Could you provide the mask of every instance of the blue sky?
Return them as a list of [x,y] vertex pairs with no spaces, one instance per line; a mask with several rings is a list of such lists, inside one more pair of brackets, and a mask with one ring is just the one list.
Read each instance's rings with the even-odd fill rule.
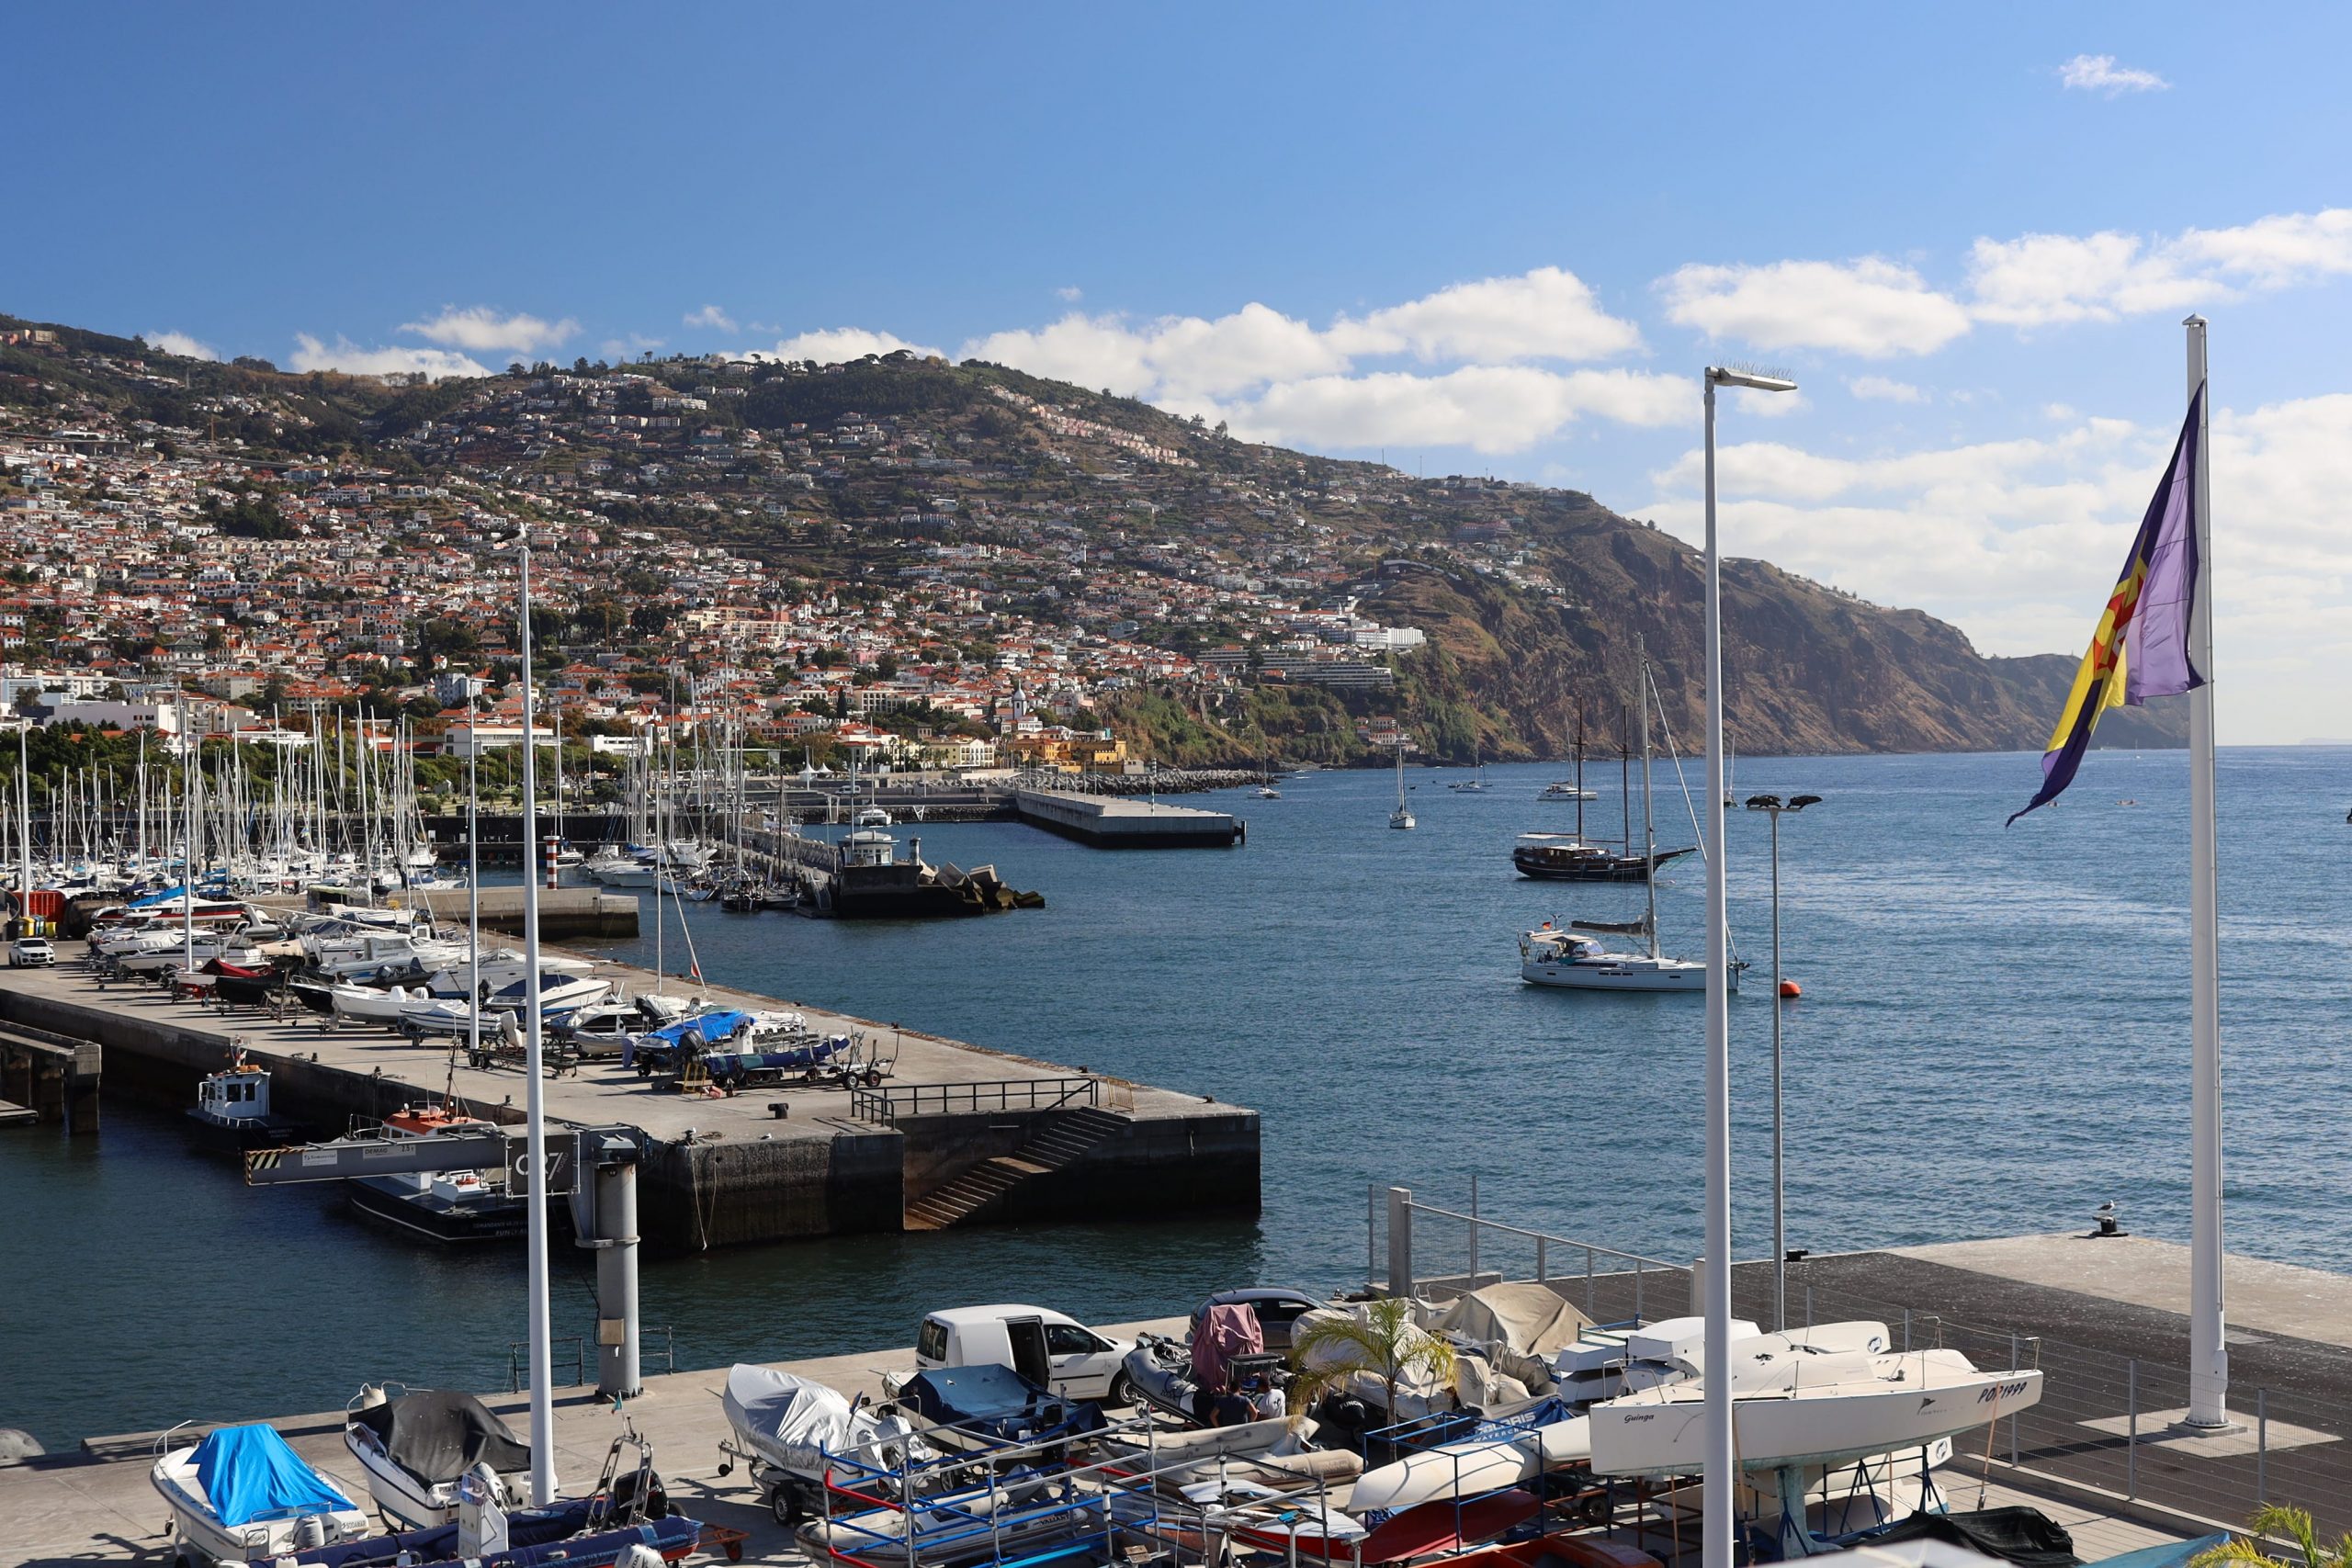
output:
[[677,12],[522,6],[48,11],[18,21],[19,61],[0,118],[17,243],[0,248],[0,309],[300,366],[462,367],[643,348],[840,354],[893,342],[987,356],[1147,397],[1291,446],[1577,485],[1625,513],[1694,533],[1695,370],[1713,358],[1785,366],[1803,397],[1724,411],[1727,547],[1956,620],[1991,652],[2078,649],[2160,465],[2184,400],[2178,319],[2193,307],[2214,318],[2216,525],[2225,740],[2352,732],[2338,676],[2352,632],[2334,510],[2352,480],[2352,389],[2342,368],[2352,292],[2351,96],[2340,89],[2352,13],[2331,7],[698,7]]

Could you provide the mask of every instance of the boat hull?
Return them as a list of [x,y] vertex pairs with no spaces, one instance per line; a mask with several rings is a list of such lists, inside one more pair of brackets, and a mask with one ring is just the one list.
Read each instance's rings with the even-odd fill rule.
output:
[[[1529,984],[1562,988],[1634,993],[1704,994],[1707,969],[1703,964],[1663,964],[1659,966],[1577,964],[1549,964],[1530,960],[1522,964],[1522,979]],[[1737,968],[1730,972],[1728,989],[1733,992],[1739,990]]]
[[[355,1209],[367,1217],[424,1239],[451,1246],[509,1241],[522,1238],[527,1232],[527,1207],[521,1199],[503,1196],[461,1203],[440,1202],[403,1184],[398,1177],[353,1179],[345,1183],[346,1195]],[[563,1206],[550,1205],[551,1216]]]
[[[1745,1398],[1734,1404],[1734,1446],[1741,1469],[1758,1470],[1835,1463],[1921,1448],[2014,1415],[2039,1403],[2043,1375],[2036,1369],[1838,1386],[1806,1394]],[[1592,1470],[1608,1475],[1671,1475],[1698,1473],[1703,1463],[1707,1425],[1702,1394],[1685,1386],[1612,1401],[1591,1410]]]

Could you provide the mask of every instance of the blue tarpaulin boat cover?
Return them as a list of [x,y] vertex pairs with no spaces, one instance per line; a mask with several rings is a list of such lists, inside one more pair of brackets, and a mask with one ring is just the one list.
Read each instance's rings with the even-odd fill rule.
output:
[[195,1459],[199,1482],[223,1526],[235,1527],[256,1521],[354,1508],[353,1503],[296,1454],[276,1430],[265,1423],[220,1428],[198,1444]]
[[141,909],[165,902],[178,899],[186,890],[185,885],[173,886],[131,899],[125,905],[126,910]]
[[730,1037],[752,1021],[749,1014],[739,1010],[714,1010],[683,1020],[650,1032],[654,1037],[678,1043],[689,1031],[698,1032],[706,1042],[713,1043]]

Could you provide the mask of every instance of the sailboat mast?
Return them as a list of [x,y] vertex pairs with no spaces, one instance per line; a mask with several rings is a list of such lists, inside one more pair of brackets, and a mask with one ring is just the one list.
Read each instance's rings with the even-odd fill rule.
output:
[[1574,750],[1574,782],[1577,797],[1576,838],[1580,845],[1585,840],[1585,791],[1583,784],[1583,770],[1585,745],[1585,703],[1580,694],[1577,707],[1577,721]]
[[1655,880],[1655,852],[1649,712],[1650,688],[1649,669],[1643,645],[1636,639],[1640,671],[1640,688],[1636,695],[1641,705],[1640,732],[1644,767],[1645,884],[1646,907],[1645,922],[1649,956],[1654,960],[1659,956],[1656,916]]

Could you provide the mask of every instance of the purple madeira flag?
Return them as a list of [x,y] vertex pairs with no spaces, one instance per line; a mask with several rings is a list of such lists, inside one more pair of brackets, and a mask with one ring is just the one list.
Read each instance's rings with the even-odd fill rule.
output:
[[2043,757],[2043,783],[2034,798],[2008,822],[2054,799],[2072,781],[2101,714],[2109,707],[2140,704],[2151,696],[2177,694],[2205,684],[2189,658],[2189,635],[2200,566],[2195,503],[2204,387],[2200,384],[2191,402],[2170,462],[2147,510],[2125,566],[2108,603]]

